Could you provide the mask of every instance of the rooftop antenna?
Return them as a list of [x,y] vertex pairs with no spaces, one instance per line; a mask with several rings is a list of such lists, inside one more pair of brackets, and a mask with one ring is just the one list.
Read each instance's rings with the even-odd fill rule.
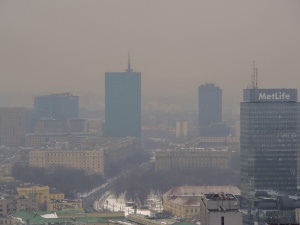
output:
[[257,89],[258,87],[258,70],[255,65],[255,61],[253,61],[253,72],[251,78],[252,78],[251,81],[251,88],[253,89]]
[[127,67],[126,72],[131,72],[134,70],[131,69],[130,58],[130,52],[128,52],[128,69]]

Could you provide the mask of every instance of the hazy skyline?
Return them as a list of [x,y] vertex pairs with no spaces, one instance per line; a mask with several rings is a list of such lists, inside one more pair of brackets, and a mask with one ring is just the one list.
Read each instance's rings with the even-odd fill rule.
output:
[[197,86],[207,82],[212,82],[223,89],[224,100],[241,101],[242,91],[249,84],[252,71],[252,61],[255,60],[258,68],[258,86],[266,88],[300,88],[300,2],[296,0],[292,1],[268,0],[264,1],[254,0],[248,1],[230,0],[226,1],[196,0],[185,1],[179,0],[152,1],[134,0],[119,1],[113,0],[102,1],[98,0],[81,1],[77,0],[26,1],[20,0],[13,1],[3,0],[0,4],[0,68],[1,80],[0,87],[1,93],[13,92],[21,94],[27,92],[34,95],[61,92],[104,94],[104,72],[124,71],[127,66],[127,51],[131,52],[131,64],[133,69],[142,73],[142,96],[183,96],[194,101],[197,97]]

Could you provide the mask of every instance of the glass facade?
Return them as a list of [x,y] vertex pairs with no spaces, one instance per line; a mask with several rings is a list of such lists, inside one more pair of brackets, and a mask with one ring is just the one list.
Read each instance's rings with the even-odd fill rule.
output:
[[105,137],[141,137],[141,73],[137,72],[106,72],[105,75]]
[[[299,177],[300,173],[299,164],[299,111],[299,104],[296,100],[295,93],[296,89],[247,89],[244,93],[244,101],[240,105],[240,125],[241,133],[240,137],[241,149],[241,192],[244,197],[250,196],[254,194],[255,190],[273,190],[283,193],[292,194],[296,192],[299,185]],[[261,94],[256,96],[264,96],[261,99],[255,98],[245,101],[251,92],[260,92],[264,93],[269,91],[271,94]],[[282,93],[289,93],[290,91],[293,95],[293,98],[286,98],[282,97]],[[282,99],[275,99],[277,95],[273,99],[271,91],[279,93]]]

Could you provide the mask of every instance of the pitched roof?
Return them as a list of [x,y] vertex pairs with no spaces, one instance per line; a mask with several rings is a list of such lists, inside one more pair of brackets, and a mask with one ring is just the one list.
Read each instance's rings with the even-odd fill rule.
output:
[[163,195],[166,196],[184,196],[188,195],[193,196],[193,195],[197,196],[212,193],[220,193],[222,192],[226,194],[240,195],[240,191],[237,187],[229,185],[225,186],[178,186],[171,189]]
[[170,202],[177,205],[186,206],[199,206],[200,204],[200,202],[195,199],[191,198],[186,199],[186,198],[177,197],[172,199],[171,198]]

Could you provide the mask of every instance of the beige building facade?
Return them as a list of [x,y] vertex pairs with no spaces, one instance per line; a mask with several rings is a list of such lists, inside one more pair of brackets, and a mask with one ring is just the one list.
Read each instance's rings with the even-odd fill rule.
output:
[[58,165],[73,168],[85,170],[89,174],[99,174],[105,176],[106,166],[112,163],[117,163],[133,155],[138,153],[140,150],[140,140],[136,138],[124,138],[114,142],[109,142],[103,143],[101,148],[96,149],[92,150],[67,150],[63,149],[31,150],[29,153],[29,162],[30,166],[37,167],[47,168],[51,166]]
[[51,166],[58,165],[64,166],[77,169],[81,169],[85,170],[88,174],[99,174],[104,175],[104,163],[103,150],[69,150],[53,149],[51,150],[33,150],[29,152],[29,162],[30,166],[37,167],[47,168]]
[[190,136],[193,132],[193,126],[191,121],[176,121],[176,138],[182,138]]
[[180,187],[175,187],[171,189],[163,195],[163,205],[164,211],[166,211],[177,217],[188,219],[199,219],[201,212],[201,202],[205,197],[205,193],[228,193],[238,195],[240,195],[240,191],[237,187],[233,186],[178,186]]
[[43,204],[47,203],[48,200],[52,199],[59,200],[63,200],[64,198],[64,193],[51,193],[51,192],[48,186],[30,186],[26,187],[19,187],[17,188],[17,192],[19,196],[24,196],[30,199],[35,199],[38,204]]
[[162,171],[181,170],[196,170],[200,168],[215,168],[226,169],[230,168],[231,160],[231,152],[228,148],[224,147],[222,148],[181,148],[170,150],[157,150],[155,153],[155,171],[158,172]]

